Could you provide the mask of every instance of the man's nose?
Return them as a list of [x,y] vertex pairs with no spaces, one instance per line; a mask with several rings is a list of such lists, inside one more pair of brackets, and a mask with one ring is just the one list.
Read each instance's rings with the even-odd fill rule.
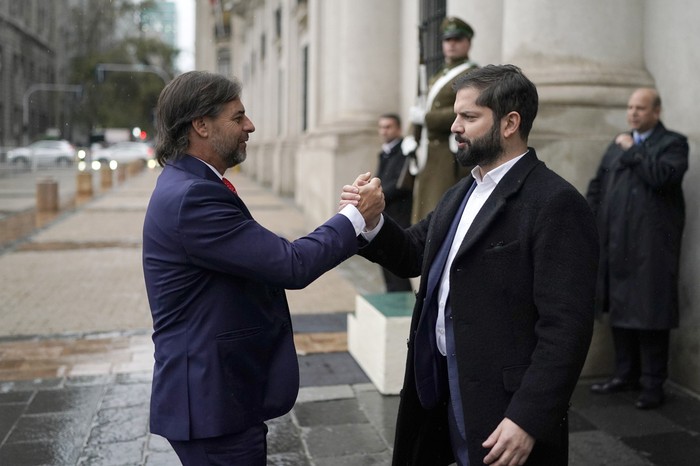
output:
[[244,129],[244,130],[250,133],[254,132],[255,131],[255,127],[252,121],[248,117],[247,122],[248,123]]

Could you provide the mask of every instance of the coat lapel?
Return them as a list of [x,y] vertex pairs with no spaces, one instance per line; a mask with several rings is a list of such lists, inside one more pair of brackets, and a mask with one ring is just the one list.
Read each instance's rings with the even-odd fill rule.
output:
[[[454,216],[458,214],[457,211],[474,180],[471,175],[461,180],[454,188],[454,193],[445,199],[444,203],[440,204],[432,214],[431,225],[432,232],[428,232],[428,242],[426,252],[426,260],[424,262],[424,267],[430,267],[446,236]],[[427,268],[424,272],[426,274]]]
[[520,190],[525,179],[532,169],[540,163],[533,148],[529,148],[529,150],[505,175],[498,184],[481,209],[475,218],[466,235],[455,257],[455,261],[473,246],[488,230],[490,224],[497,218],[500,213],[504,211],[509,198]]
[[666,129],[662,122],[659,121],[652,132],[648,137],[648,138],[644,140],[643,145],[646,146],[650,146],[656,144],[662,137],[666,133]]

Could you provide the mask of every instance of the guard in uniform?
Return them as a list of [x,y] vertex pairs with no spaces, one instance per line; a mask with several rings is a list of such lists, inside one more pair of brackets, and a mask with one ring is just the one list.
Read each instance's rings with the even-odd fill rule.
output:
[[[461,167],[455,160],[456,145],[450,146],[451,133],[450,128],[455,116],[453,109],[455,94],[451,84],[459,77],[478,66],[468,58],[474,32],[470,25],[457,17],[446,17],[441,24],[443,53],[445,60],[443,67],[429,79],[427,94],[422,105],[411,107],[410,118],[414,126],[414,134],[421,134],[417,141],[411,141],[410,136],[405,139],[407,146],[417,143],[415,162],[410,169],[415,176],[413,201],[412,222],[416,223],[433,210],[444,193],[460,179],[469,173],[469,168]],[[403,147],[404,154],[411,148]]]

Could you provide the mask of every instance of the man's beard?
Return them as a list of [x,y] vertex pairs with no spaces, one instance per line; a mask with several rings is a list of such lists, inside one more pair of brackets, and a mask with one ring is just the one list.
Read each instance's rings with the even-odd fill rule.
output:
[[222,160],[227,168],[230,168],[240,164],[246,159],[246,150],[239,148],[239,142],[237,139],[234,143],[230,143],[221,137],[219,133],[215,133],[211,139],[211,144],[213,149],[221,160]]
[[478,165],[489,165],[496,161],[503,153],[503,148],[500,138],[500,126],[496,121],[489,132],[482,137],[471,140],[464,139],[458,135],[456,135],[457,142],[465,142],[467,143],[464,149],[459,149],[455,156],[460,165],[466,167]]

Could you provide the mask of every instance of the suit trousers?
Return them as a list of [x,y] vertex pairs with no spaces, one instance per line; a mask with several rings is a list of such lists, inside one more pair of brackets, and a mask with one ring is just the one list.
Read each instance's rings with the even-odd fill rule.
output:
[[267,451],[266,436],[268,429],[265,424],[261,423],[242,432],[212,438],[194,439],[186,441],[168,440],[184,466],[266,466],[267,458]]
[[660,391],[668,373],[668,359],[670,335],[670,330],[644,330],[612,327],[612,331],[615,350],[616,376],[628,381],[634,381],[639,380],[644,390],[653,391]]

